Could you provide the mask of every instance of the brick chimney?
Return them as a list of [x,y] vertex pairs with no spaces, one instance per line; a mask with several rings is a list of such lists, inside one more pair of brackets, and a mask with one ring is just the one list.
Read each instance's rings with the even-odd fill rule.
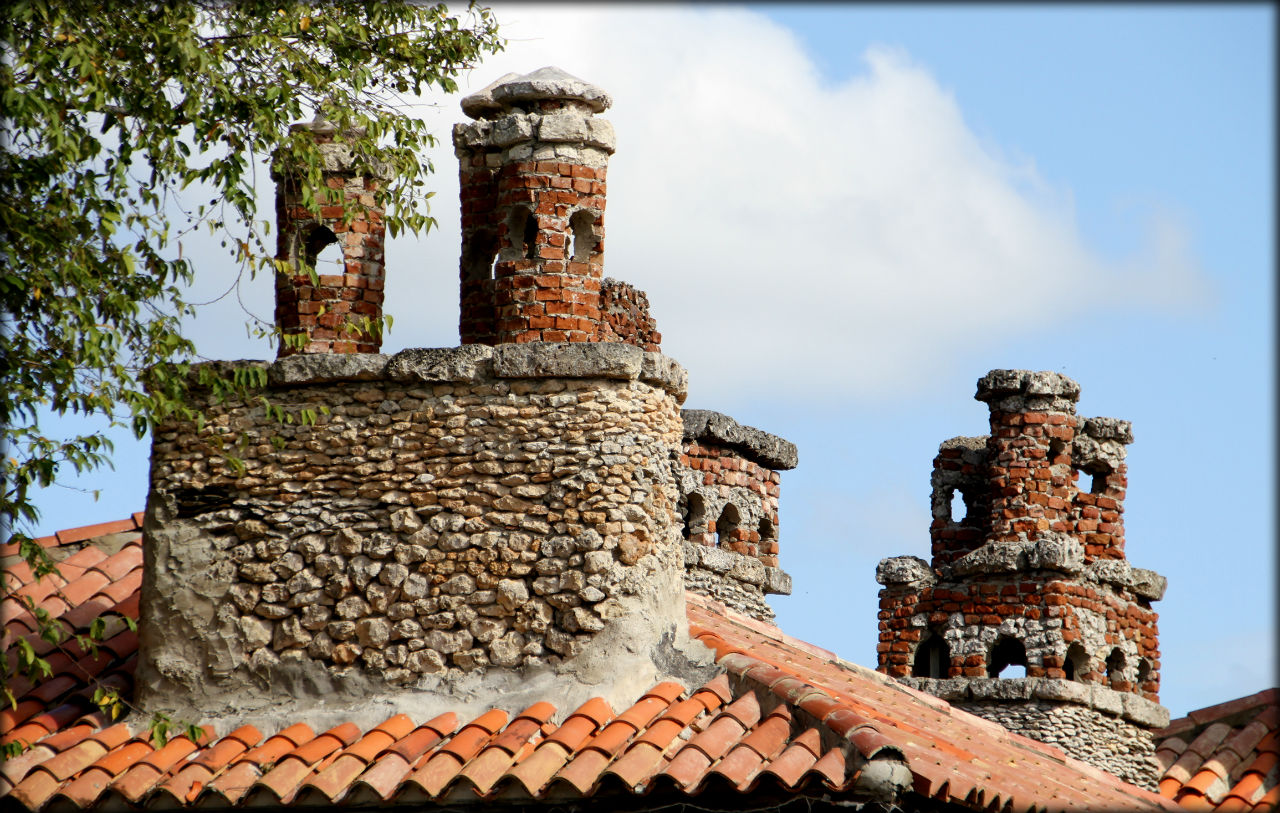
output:
[[618,340],[608,329],[602,331],[601,297],[607,161],[615,146],[611,123],[594,117],[612,103],[607,93],[552,66],[521,76],[510,74],[463,100],[463,112],[476,121],[454,126],[454,143],[460,162],[462,233],[459,328],[462,344],[493,344],[530,341],[579,342]]
[[[277,259],[288,263],[291,270],[276,274],[275,324],[282,334],[277,356],[281,358],[298,353],[377,353],[381,345],[381,324],[384,293],[384,209],[375,202],[375,192],[387,179],[384,174],[358,174],[349,148],[333,123],[318,117],[312,122],[292,126],[293,131],[311,135],[320,150],[323,186],[312,192],[320,206],[319,217],[305,206],[302,173],[284,163],[272,168],[276,187],[277,229]],[[338,264],[317,263],[318,254],[335,243],[341,247],[341,259]]]

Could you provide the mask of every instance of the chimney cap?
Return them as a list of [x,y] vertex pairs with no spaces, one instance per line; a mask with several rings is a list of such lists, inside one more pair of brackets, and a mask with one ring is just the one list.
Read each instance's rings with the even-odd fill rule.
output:
[[484,88],[464,98],[461,103],[463,112],[469,117],[478,119],[498,113],[518,102],[544,100],[559,100],[576,102],[585,106],[596,114],[602,112],[612,104],[612,98],[603,89],[577,78],[554,66],[547,66],[523,75],[511,73],[506,74]]

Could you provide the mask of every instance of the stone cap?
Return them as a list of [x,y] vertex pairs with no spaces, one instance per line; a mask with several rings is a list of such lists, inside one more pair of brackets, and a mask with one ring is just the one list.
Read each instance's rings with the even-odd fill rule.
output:
[[1116,691],[1106,686],[1055,678],[932,678],[898,677],[898,682],[945,700],[962,709],[966,702],[984,701],[1017,703],[1033,700],[1056,702],[1086,706],[1150,729],[1167,727],[1170,716],[1166,707],[1133,693]]
[[547,66],[523,75],[507,74],[481,90],[464,98],[461,104],[464,114],[472,118],[488,117],[521,102],[551,100],[575,102],[586,107],[594,113],[601,113],[611,105],[612,99],[603,89],[577,78],[554,66]]
[[1035,371],[1011,369],[997,369],[989,372],[978,380],[975,400],[990,401],[1012,395],[1051,397],[1060,397],[1074,402],[1080,395],[1080,385],[1067,376],[1051,371]]
[[[332,173],[353,172],[355,162],[350,146],[346,143],[347,139],[363,137],[367,132],[366,128],[355,126],[346,128],[340,131],[335,123],[317,112],[312,121],[290,124],[290,132],[306,132],[312,135],[319,151],[322,171]],[[371,158],[365,168],[371,176],[383,179],[390,179],[393,173],[389,163]],[[277,160],[273,161],[271,169],[273,178],[279,181],[283,170],[288,170],[289,162],[281,153],[277,153]]]
[[936,574],[926,561],[918,557],[906,555],[882,559],[877,565],[875,575],[876,581],[882,585],[908,585],[915,584],[923,587],[936,582]]
[[187,382],[198,389],[198,370],[205,366],[228,377],[240,376],[270,387],[304,386],[351,381],[393,381],[403,383],[465,383],[485,378],[596,378],[639,381],[663,388],[679,402],[687,395],[688,373],[675,359],[625,343],[566,343],[534,342],[496,346],[475,344],[448,348],[410,348],[391,354],[297,354],[270,362],[249,360],[208,362],[194,366]]
[[685,441],[706,440],[725,445],[743,453],[748,459],[774,470],[793,470],[798,465],[798,450],[794,444],[780,437],[749,426],[741,425],[728,416],[713,410],[682,410]]
[[1098,440],[1114,440],[1126,445],[1133,443],[1132,422],[1125,420],[1107,417],[1093,417],[1084,420],[1080,429],[1080,433]]

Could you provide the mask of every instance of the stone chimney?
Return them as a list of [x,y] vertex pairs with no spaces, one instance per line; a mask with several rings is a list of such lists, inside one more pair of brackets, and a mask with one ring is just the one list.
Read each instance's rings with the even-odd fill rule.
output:
[[932,473],[932,562],[910,556],[884,559],[877,568],[880,593],[878,670],[1027,736],[1058,746],[1069,754],[1138,785],[1154,789],[1159,770],[1150,731],[1168,723],[1168,711],[1159,704],[1158,617],[1150,605],[1164,595],[1165,579],[1152,571],[1131,567],[1125,558],[1122,516],[1126,483],[1125,448],[1133,439],[1129,422],[1110,418],[1081,418],[1074,409],[1081,389],[1073,380],[1053,372],[996,369],[979,380],[976,398],[990,405],[990,436],[953,438],[942,443]]
[[[309,191],[320,207],[318,217],[304,205],[304,191],[301,173],[280,162],[272,169],[276,187],[277,231],[277,259],[288,263],[289,270],[276,273],[275,324],[282,334],[277,356],[281,358],[297,353],[374,353],[381,347],[384,288],[384,209],[376,203],[374,194],[387,180],[385,170],[372,174],[357,174],[351,152],[333,123],[317,117],[312,123],[294,125],[291,130],[312,136],[320,150],[323,187]],[[341,247],[339,262],[317,264],[318,254],[334,243]]]
[[[390,356],[369,352],[376,344],[320,322],[305,304],[378,303],[381,295],[381,228],[376,208],[344,224],[336,207],[311,220],[283,175],[281,254],[301,263],[328,234],[343,240],[348,272],[312,285],[304,273],[283,277],[278,288],[282,325],[306,332],[309,351],[265,362],[218,363],[225,372],[248,367],[263,389],[244,402],[224,401],[194,390],[208,419],[202,424],[171,422],[154,431],[137,678],[141,706],[187,718],[270,725],[281,706],[306,713],[317,728],[346,720],[372,725],[398,710],[423,718],[449,710],[462,714],[495,706],[517,711],[553,692],[568,709],[598,695],[620,707],[662,679],[700,684],[710,677],[711,652],[689,640],[684,607],[680,475],[687,374],[674,360],[629,342],[599,341],[592,297],[598,294],[604,155],[613,147],[609,127],[588,117],[608,100],[601,91],[557,72],[540,71],[527,81],[496,87],[492,95],[509,117],[482,121],[481,157],[501,126],[538,125],[529,156],[496,165],[502,229],[514,218],[518,238],[532,222],[532,260],[526,247],[500,244],[519,255],[498,263],[505,321],[477,328],[463,347],[404,350]],[[372,179],[353,175],[338,140],[324,142],[328,189],[366,207]],[[561,329],[536,326],[530,307],[570,307],[565,335],[591,341],[526,341]],[[580,223],[581,260],[558,240]],[[586,128],[564,143],[551,136],[572,126]]]

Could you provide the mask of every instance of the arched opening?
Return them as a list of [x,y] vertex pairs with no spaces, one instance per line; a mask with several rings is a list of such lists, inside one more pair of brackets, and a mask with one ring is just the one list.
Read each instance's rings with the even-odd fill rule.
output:
[[918,645],[912,667],[912,677],[946,678],[950,663],[950,647],[942,635],[929,631]]
[[492,231],[482,231],[474,235],[464,248],[463,266],[467,281],[480,281],[494,278],[497,255],[497,237]]
[[1144,684],[1151,680],[1152,667],[1150,661],[1145,658],[1139,659],[1137,674],[1137,681],[1139,685],[1139,689],[1142,689]]
[[1083,683],[1084,675],[1088,670],[1088,656],[1083,646],[1077,642],[1072,644],[1068,649],[1063,664],[1066,679]]
[[716,524],[716,547],[729,547],[734,540],[735,534],[741,523],[740,512],[736,506],[731,503],[725,506]]
[[1024,643],[1013,637],[1005,635],[1000,637],[992,648],[988,657],[988,677],[1017,678],[1026,677],[1026,656]]
[[1126,664],[1126,660],[1123,652],[1118,648],[1114,648],[1106,659],[1106,676],[1108,684],[1114,689],[1119,687],[1117,685],[1123,682],[1123,671]]
[[949,518],[950,522],[957,524],[963,523],[968,515],[968,511],[967,502],[964,494],[961,489],[957,488],[951,490],[950,503],[950,511]]
[[763,542],[776,540],[777,536],[776,527],[768,517],[762,517],[759,524],[758,529],[759,540]]
[[701,495],[694,493],[687,496],[685,509],[683,535],[686,540],[690,539],[692,535],[706,532],[706,515],[705,502]]
[[537,221],[531,210],[522,206],[517,206],[511,210],[506,223],[506,232],[509,248],[504,250],[502,254],[503,258],[508,260],[536,258]]
[[316,269],[319,263],[337,261],[340,265],[343,260],[343,253],[336,234],[328,227],[321,225],[313,225],[305,234],[302,240],[302,255],[301,259],[305,269]]
[[1083,493],[1099,494],[1104,493],[1107,487],[1107,478],[1111,469],[1094,464],[1088,469],[1078,469],[1077,489]]
[[598,243],[593,231],[595,219],[593,214],[586,210],[579,210],[570,217],[570,244],[568,254],[572,261],[579,262],[588,262]]

